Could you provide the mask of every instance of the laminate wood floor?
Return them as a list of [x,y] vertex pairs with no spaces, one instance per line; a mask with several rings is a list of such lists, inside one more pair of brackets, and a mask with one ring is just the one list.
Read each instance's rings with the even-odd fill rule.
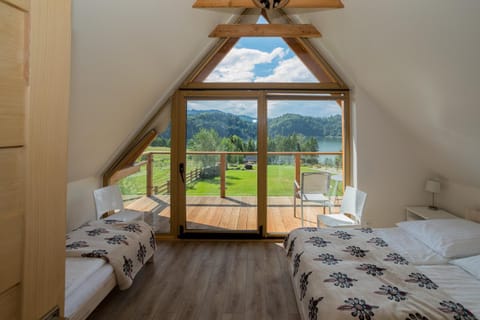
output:
[[177,320],[202,319],[211,320],[264,319],[287,320],[300,319],[296,305],[284,251],[280,244],[270,242],[212,241],[167,241],[159,243],[153,264],[146,265],[136,278],[132,287],[124,291],[114,290],[90,316],[89,320],[99,319],[128,320],[140,319]]

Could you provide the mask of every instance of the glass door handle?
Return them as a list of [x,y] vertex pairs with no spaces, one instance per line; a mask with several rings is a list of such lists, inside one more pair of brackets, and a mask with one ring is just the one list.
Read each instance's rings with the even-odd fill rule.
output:
[[183,183],[185,184],[185,167],[184,163],[180,163],[179,166],[179,172]]

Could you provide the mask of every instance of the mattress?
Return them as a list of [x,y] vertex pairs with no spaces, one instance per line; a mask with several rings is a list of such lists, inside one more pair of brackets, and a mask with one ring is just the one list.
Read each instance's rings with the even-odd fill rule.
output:
[[66,277],[65,296],[69,296],[73,292],[81,285],[94,273],[104,265],[107,263],[104,259],[92,258],[66,258]]
[[70,290],[70,294],[66,295],[65,304],[65,316],[70,320],[85,320],[88,316],[100,303],[116,285],[116,281],[113,268],[110,264],[104,264],[87,278],[74,290]]
[[411,263],[415,265],[430,265],[447,264],[449,260],[435,252],[435,251],[403,230],[395,227],[395,228],[376,229],[377,234],[388,243],[392,250],[398,253],[404,257]]
[[461,301],[463,305],[469,309],[476,317],[480,319],[480,305],[479,301],[480,293],[480,280],[478,280],[458,266],[450,265],[432,265],[430,266],[416,266],[420,271],[426,275],[456,301]]

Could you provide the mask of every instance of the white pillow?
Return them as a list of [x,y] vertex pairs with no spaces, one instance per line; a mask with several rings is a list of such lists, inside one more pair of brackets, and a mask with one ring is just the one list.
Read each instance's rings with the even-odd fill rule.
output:
[[453,260],[452,260],[448,263],[456,265],[460,267],[464,270],[468,272],[478,279],[480,280],[480,255],[476,255],[478,256],[473,256],[471,257]]
[[386,229],[376,229],[376,233],[387,242],[390,248],[401,255],[414,265],[435,265],[440,264],[444,265],[448,263],[449,259],[444,257],[436,252],[419,240],[412,236],[404,230],[400,228],[390,228]]
[[433,220],[410,221],[400,222],[396,225],[401,228],[441,255],[448,258],[458,258],[480,254],[480,224],[462,219],[431,219]]

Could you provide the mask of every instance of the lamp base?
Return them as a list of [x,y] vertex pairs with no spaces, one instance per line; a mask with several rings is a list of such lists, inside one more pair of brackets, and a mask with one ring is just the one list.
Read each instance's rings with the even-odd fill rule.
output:
[[438,210],[439,208],[435,206],[429,206],[428,208],[432,210]]

